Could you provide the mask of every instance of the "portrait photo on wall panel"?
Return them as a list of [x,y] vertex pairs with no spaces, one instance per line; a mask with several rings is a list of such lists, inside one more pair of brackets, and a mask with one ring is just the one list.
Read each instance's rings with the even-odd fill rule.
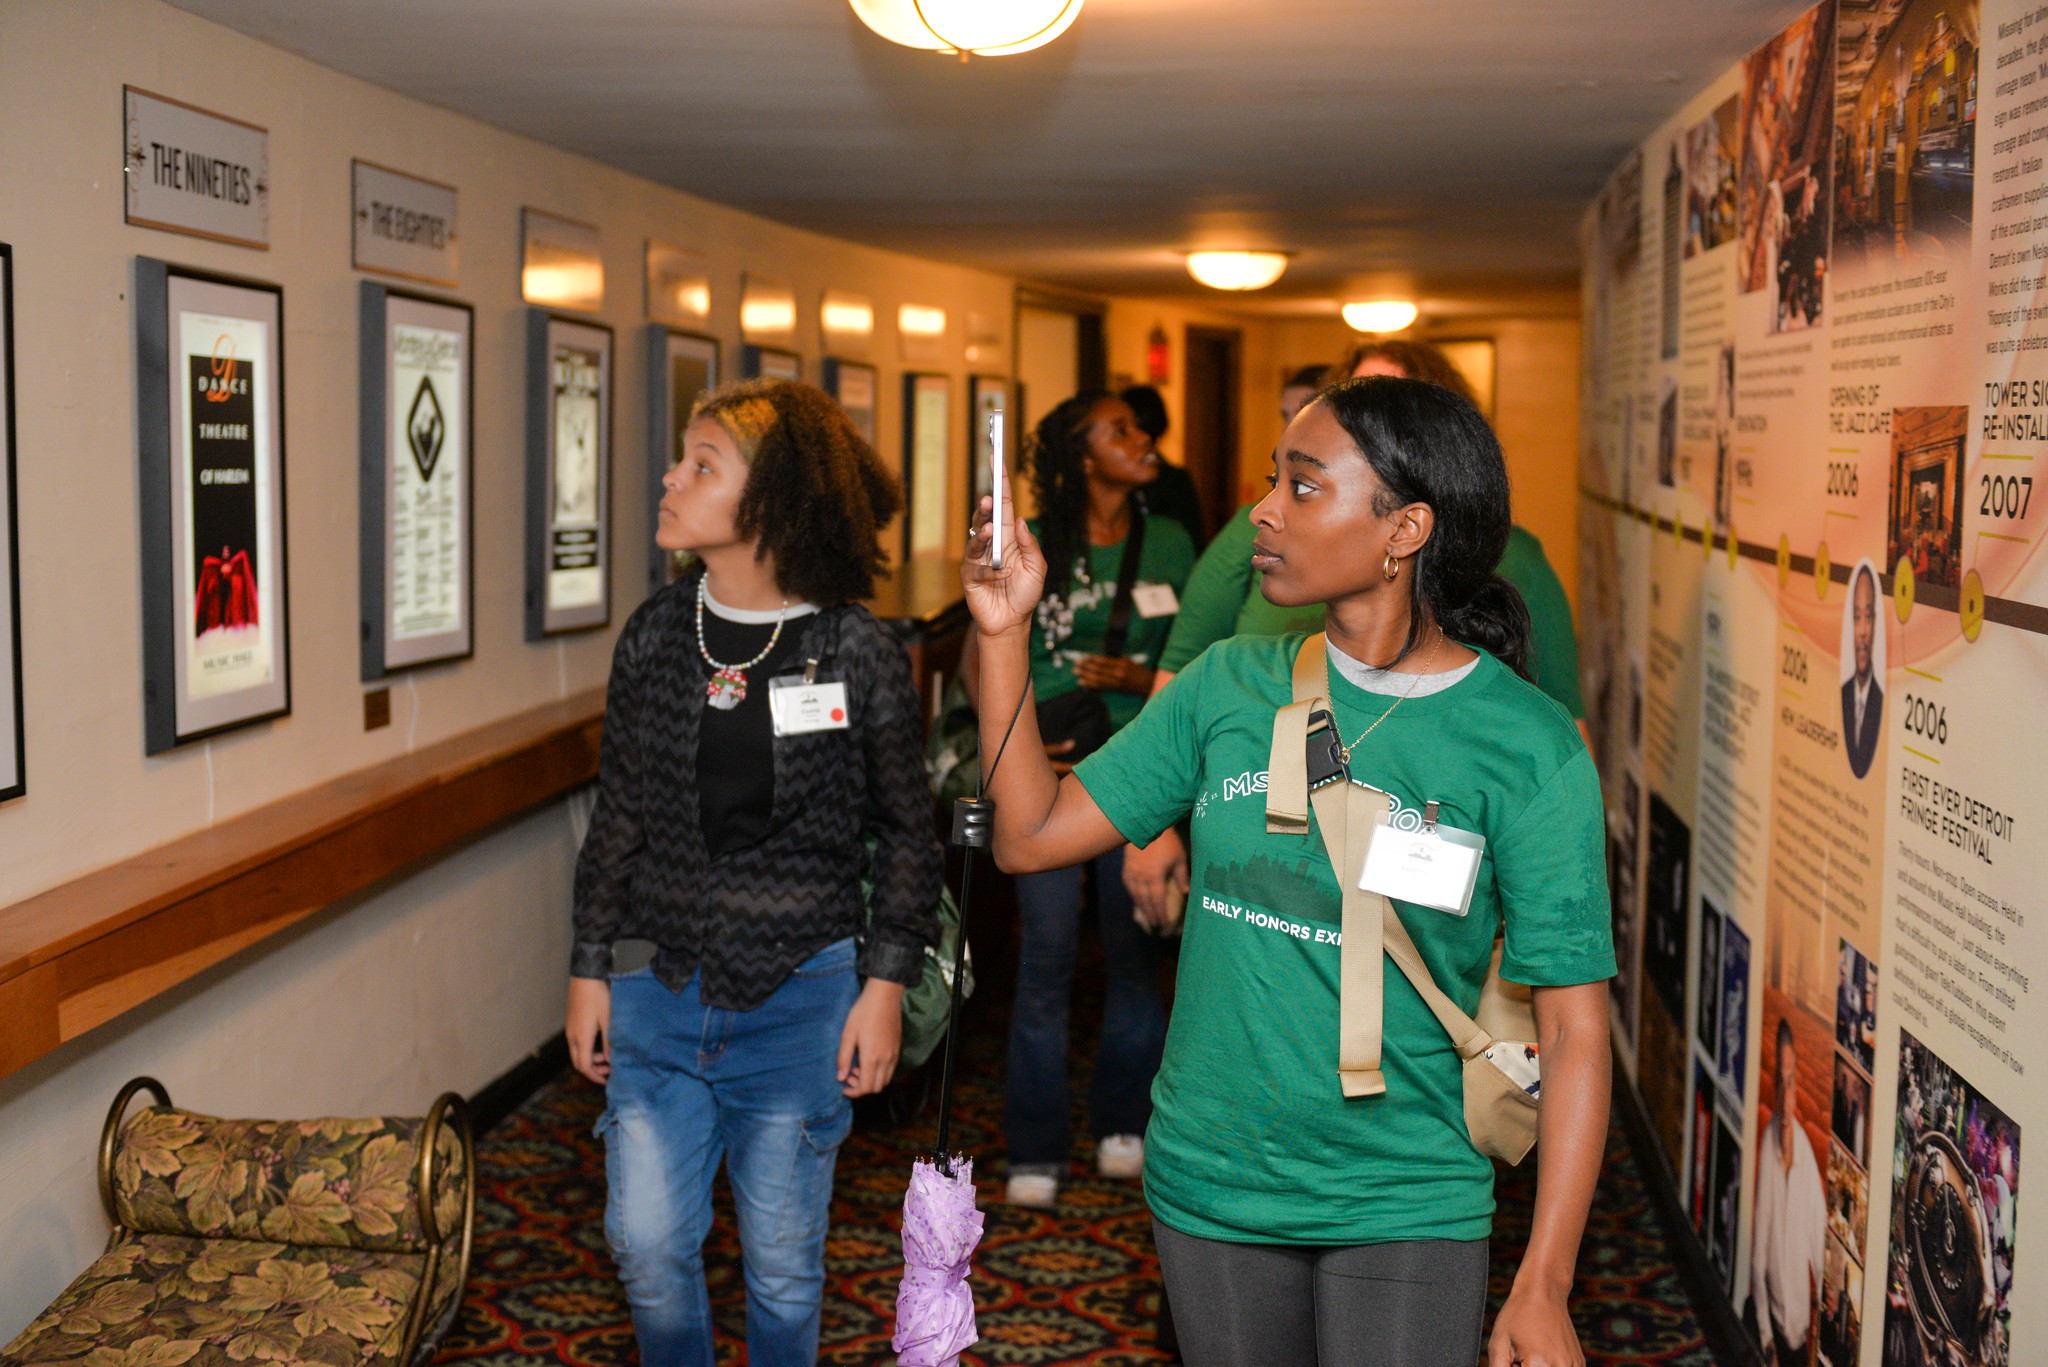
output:
[[648,592],[653,593],[681,575],[681,563],[676,554],[665,551],[656,544],[665,476],[682,457],[690,416],[698,399],[716,388],[719,382],[720,346],[715,339],[675,330],[658,323],[649,325],[644,332],[648,405],[648,503],[646,537]]
[[135,283],[138,371],[138,435],[142,540],[145,744],[148,754],[290,712],[289,632],[286,553],[281,287],[190,270],[138,256]]
[[398,670],[470,657],[473,653],[473,312],[470,307],[365,281],[360,285],[360,585],[362,681],[374,681]]
[[609,512],[613,335],[609,327],[558,317],[536,308],[528,316],[526,638],[534,641],[553,634],[603,626],[609,622]]
[[868,364],[827,357],[822,368],[825,389],[839,402],[856,429],[871,446],[875,443],[877,431],[878,375],[876,368]]
[[0,610],[6,617],[0,624],[0,801],[23,795],[26,790],[25,734],[22,692],[17,494],[16,489],[13,303],[13,256],[10,244],[0,243]]

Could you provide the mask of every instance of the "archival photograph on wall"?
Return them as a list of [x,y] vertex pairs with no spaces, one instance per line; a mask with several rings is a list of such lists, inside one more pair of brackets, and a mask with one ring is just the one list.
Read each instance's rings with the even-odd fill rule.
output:
[[364,282],[360,287],[362,364],[360,436],[362,679],[370,682],[396,670],[467,657],[473,653],[472,448],[473,312],[468,306]]
[[281,288],[194,271],[137,257],[138,405],[143,545],[146,751],[153,754],[217,732],[287,713],[290,708],[285,550]]
[[543,310],[530,310],[528,396],[528,569],[526,599],[527,639],[604,625],[609,619],[609,466],[611,406],[612,334],[609,328],[554,316]]

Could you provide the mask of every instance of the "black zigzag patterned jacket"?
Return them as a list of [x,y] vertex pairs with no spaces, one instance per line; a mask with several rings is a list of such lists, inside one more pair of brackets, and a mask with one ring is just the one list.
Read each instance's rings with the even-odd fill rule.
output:
[[[701,967],[700,997],[711,1007],[748,1011],[764,1002],[800,962],[837,939],[862,934],[858,968],[862,975],[910,985],[921,974],[925,945],[935,943],[943,865],[922,758],[919,700],[903,646],[865,607],[831,607],[802,618],[797,661],[819,660],[818,679],[846,683],[849,727],[774,738],[773,806],[769,833],[757,843],[709,859],[700,823],[695,759],[709,673],[698,650],[694,618],[696,574],[655,594],[632,615],[616,646],[607,691],[597,803],[575,876],[573,977],[605,977],[617,939],[645,939],[659,945],[653,972],[676,991]],[[865,834],[874,836],[872,922],[866,925],[860,886]]]

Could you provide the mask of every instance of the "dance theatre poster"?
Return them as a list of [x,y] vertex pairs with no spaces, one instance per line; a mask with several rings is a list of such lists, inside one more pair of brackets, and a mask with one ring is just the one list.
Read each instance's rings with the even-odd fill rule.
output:
[[140,257],[136,267],[145,612],[145,718],[149,753],[289,709],[286,626],[281,388],[281,292],[272,287],[201,275]]
[[1654,1124],[1702,1249],[1765,1357],[1852,1367],[1998,1367],[2048,1358],[2048,1229],[2021,1193],[2030,1133],[2048,1123],[2048,1103],[2026,1041],[2048,1032],[2032,983],[2046,970],[2048,751],[2037,716],[2048,693],[2048,500],[2048,288],[2048,8],[2015,0],[1840,0],[1804,11],[1691,101],[1620,165],[1585,217],[1581,624],[1591,724],[1604,779],[1617,947],[1616,1042]]

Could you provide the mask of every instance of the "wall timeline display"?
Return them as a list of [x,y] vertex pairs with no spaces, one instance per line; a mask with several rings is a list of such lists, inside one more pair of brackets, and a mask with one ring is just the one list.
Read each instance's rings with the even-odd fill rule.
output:
[[877,422],[878,376],[876,368],[871,365],[828,357],[823,362],[824,387],[840,404],[857,430],[871,446],[876,440]]
[[132,87],[124,86],[125,219],[128,223],[261,249],[269,247],[267,129]]
[[449,288],[455,287],[457,276],[457,189],[357,159],[352,161],[352,261],[355,268]]
[[948,468],[951,382],[947,375],[908,373],[904,377],[904,450],[903,469],[905,508],[903,519],[905,556],[946,550]]
[[473,311],[467,306],[391,290],[376,282],[362,282],[361,295],[360,530],[361,678],[368,683],[400,669],[466,657],[473,653]]
[[994,415],[1006,411],[1007,382],[999,377],[975,375],[969,378],[970,393],[968,442],[970,474],[967,491],[967,519],[970,523],[978,511],[981,499],[993,493],[993,470],[989,420]]
[[528,527],[526,605],[526,639],[605,625],[609,619],[609,472],[613,334],[608,327],[561,318],[535,308],[528,315],[527,478]]
[[797,381],[802,378],[802,359],[797,353],[780,348],[746,343],[741,346],[740,374],[743,379],[765,378]]
[[135,276],[142,539],[145,743],[149,754],[290,711],[282,394],[282,290],[277,286],[217,276],[138,257]]
[[694,405],[701,396],[718,387],[720,343],[710,338],[674,331],[658,323],[649,325],[644,331],[644,353],[647,366],[648,424],[648,522],[647,527],[648,591],[652,593],[677,577],[680,567],[675,556],[656,545],[664,476],[683,456],[685,435]]
[[10,244],[0,243],[0,614],[5,614],[0,623],[0,802],[25,793],[25,736],[22,688],[17,497],[16,486],[13,315],[13,256]]
[[[1683,1098],[1683,1131],[1655,1130],[1737,1314],[1777,1356],[1839,1367],[1999,1367],[2048,1361],[2048,1215],[2019,1199],[2024,1139],[2048,1124],[2032,1046],[2048,1032],[2048,1005],[2033,989],[2048,971],[2048,726],[2048,505],[2031,502],[2048,471],[2048,197],[2039,166],[2048,21],[2035,0],[1840,0],[1801,12],[1631,152],[1585,216],[1580,600],[1583,674],[1611,832],[1628,832],[1645,794],[1650,815],[1635,855],[1612,866],[1648,904],[1623,970],[1643,984],[1640,1032],[1617,1031],[1617,1052],[1653,1116]],[[1687,1021],[1684,1068],[1673,1067],[1657,1021]]]

